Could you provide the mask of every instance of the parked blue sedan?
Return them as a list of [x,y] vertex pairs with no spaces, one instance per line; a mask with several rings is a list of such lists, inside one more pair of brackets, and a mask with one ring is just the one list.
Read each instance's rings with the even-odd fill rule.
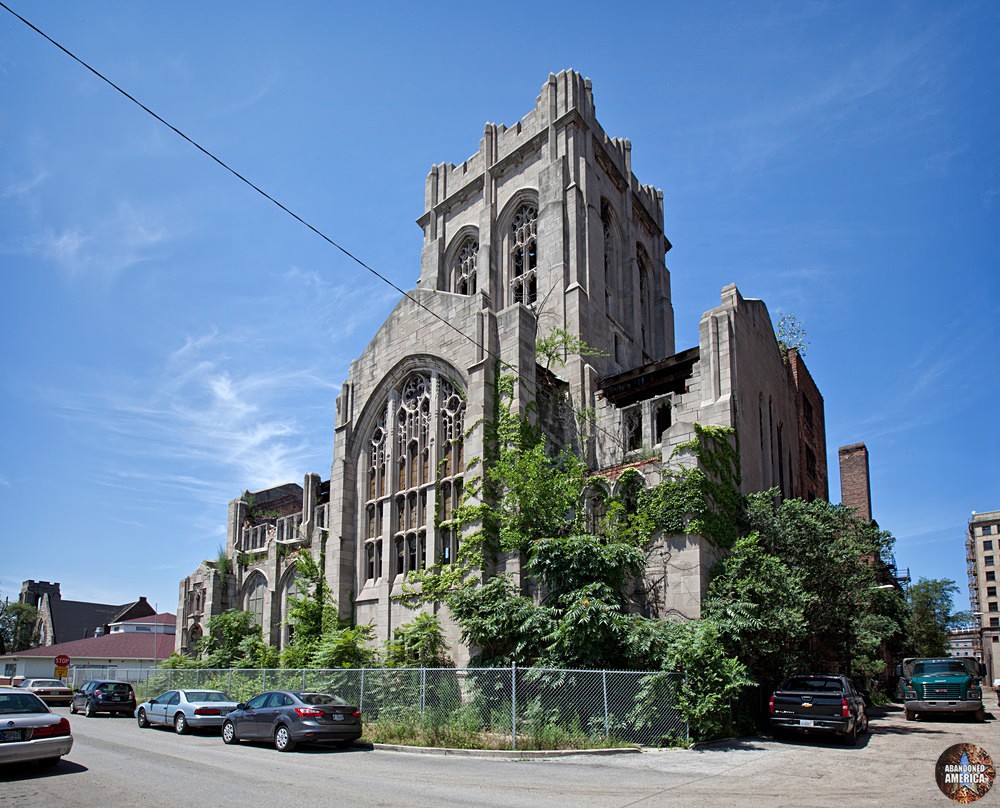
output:
[[224,692],[216,690],[171,690],[140,704],[136,709],[135,714],[139,728],[146,728],[152,725],[172,726],[177,734],[185,734],[194,728],[216,728],[221,727],[226,716],[237,707],[237,703],[231,700]]
[[261,694],[240,705],[224,719],[221,736],[226,744],[233,744],[243,740],[259,740],[272,742],[278,751],[291,752],[299,743],[316,742],[333,742],[346,747],[362,736],[361,710],[336,696],[322,693],[287,691],[270,691]]

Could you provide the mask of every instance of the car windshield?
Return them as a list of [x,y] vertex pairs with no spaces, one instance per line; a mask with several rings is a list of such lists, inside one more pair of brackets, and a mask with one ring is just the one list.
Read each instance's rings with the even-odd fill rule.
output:
[[27,713],[45,713],[49,712],[44,703],[31,693],[25,693],[4,692],[0,694],[0,714]]
[[841,681],[837,679],[829,678],[796,676],[798,677],[790,677],[782,686],[782,690],[799,691],[830,691],[841,692],[843,688]]
[[319,693],[295,693],[294,695],[306,704],[313,705],[331,705],[344,706],[348,703],[340,698],[334,695]]
[[914,675],[938,674],[954,673],[967,674],[968,671],[964,663],[956,661],[938,660],[940,661],[919,662],[914,664],[913,669]]
[[218,691],[187,691],[187,699],[191,702],[225,702],[230,700],[226,694]]

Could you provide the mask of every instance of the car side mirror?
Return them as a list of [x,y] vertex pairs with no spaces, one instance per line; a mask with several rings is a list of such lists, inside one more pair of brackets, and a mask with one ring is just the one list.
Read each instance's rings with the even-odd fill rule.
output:
[[150,705],[156,704],[158,703],[156,699],[154,698],[153,698],[149,700]]
[[240,710],[244,710],[248,709],[248,705],[245,703],[241,702],[236,704],[236,709]]

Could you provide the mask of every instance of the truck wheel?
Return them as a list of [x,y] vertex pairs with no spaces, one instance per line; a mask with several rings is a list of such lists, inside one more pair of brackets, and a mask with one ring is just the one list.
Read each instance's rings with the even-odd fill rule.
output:
[[912,721],[916,720],[916,712],[909,710],[905,710],[905,717],[907,721]]
[[977,723],[983,723],[985,719],[985,712],[982,706],[973,714],[973,720]]
[[846,733],[842,736],[844,744],[849,747],[853,747],[857,745],[858,729],[859,728],[856,720],[850,731]]

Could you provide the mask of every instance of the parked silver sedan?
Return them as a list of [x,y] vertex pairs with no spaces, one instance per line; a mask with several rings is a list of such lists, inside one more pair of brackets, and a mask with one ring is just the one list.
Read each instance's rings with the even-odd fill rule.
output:
[[135,714],[139,728],[146,728],[152,725],[172,726],[178,734],[185,734],[194,728],[219,728],[228,714],[238,706],[221,690],[170,690],[137,706]]
[[55,714],[34,694],[21,689],[1,689],[0,694],[0,764],[36,761],[45,764],[53,764],[72,749],[73,740],[68,719]]

